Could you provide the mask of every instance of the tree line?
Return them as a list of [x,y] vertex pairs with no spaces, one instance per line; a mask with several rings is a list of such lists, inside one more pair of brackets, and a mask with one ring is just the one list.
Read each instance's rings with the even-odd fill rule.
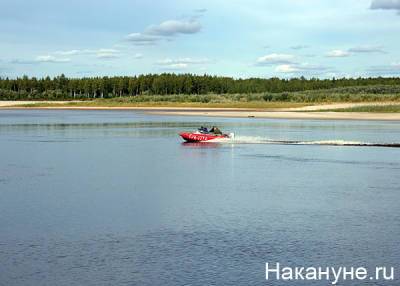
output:
[[386,78],[381,77],[371,78],[343,78],[321,79],[315,78],[307,79],[303,77],[287,79],[275,78],[260,78],[236,79],[228,77],[204,75],[164,73],[133,76],[68,78],[64,74],[52,78],[48,77],[40,78],[25,76],[13,79],[7,78],[0,78],[0,100],[13,99],[72,99],[95,98],[105,98],[144,95],[163,95],[186,94],[190,95],[211,94],[227,94],[274,93],[315,90],[355,86],[382,85],[400,85],[400,78]]

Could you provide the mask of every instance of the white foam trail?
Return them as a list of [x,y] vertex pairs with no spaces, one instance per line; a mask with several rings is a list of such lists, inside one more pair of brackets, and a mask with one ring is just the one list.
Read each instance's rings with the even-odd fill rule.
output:
[[374,147],[372,146],[379,147],[400,147],[400,143],[376,143],[356,141],[336,140],[323,140],[307,141],[285,140],[278,140],[265,137],[255,136],[237,136],[232,138],[217,139],[215,142],[235,144],[270,144],[293,145],[313,145],[336,146],[367,146]]
[[274,140],[269,138],[257,136],[236,136],[235,138],[231,139],[231,143],[246,144],[265,144],[272,143],[277,140]]
[[373,143],[371,143],[358,141],[354,141],[336,140],[325,140],[321,141],[303,141],[297,142],[297,144],[306,145],[337,145],[341,146],[352,145],[369,145]]

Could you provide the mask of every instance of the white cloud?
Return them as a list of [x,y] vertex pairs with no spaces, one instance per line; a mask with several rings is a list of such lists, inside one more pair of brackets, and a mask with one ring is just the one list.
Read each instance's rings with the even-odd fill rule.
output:
[[382,46],[375,46],[365,45],[363,46],[358,46],[345,50],[337,49],[329,51],[325,56],[328,57],[340,58],[341,57],[348,57],[354,54],[367,53],[385,53]]
[[24,64],[22,65],[27,64],[27,65],[30,64],[36,64],[39,62],[32,60],[18,59],[14,59],[9,62],[12,64]]
[[44,55],[40,56],[37,56],[35,60],[36,62],[53,63],[61,63],[70,62],[70,59],[68,58],[58,58],[54,56],[50,55]]
[[309,74],[313,74],[317,75],[330,70],[329,68],[324,66],[318,65],[313,65],[306,63],[302,64],[286,64],[278,65],[275,69],[276,72],[292,74],[295,73]]
[[400,0],[373,0],[370,7],[372,9],[376,9],[393,10],[397,10],[397,11],[400,15]]
[[95,50],[94,52],[97,58],[104,59],[110,59],[119,57],[119,51],[114,49],[98,49],[100,50]]
[[[67,56],[88,55],[93,55],[98,58],[102,59],[106,59],[117,58],[119,55],[120,51],[115,49],[108,49],[103,48],[99,49],[80,49],[82,50],[77,49],[71,50],[61,51],[57,51],[53,53],[54,55]],[[55,57],[53,56],[51,55],[51,57]]]
[[367,69],[367,71],[373,74],[378,74],[383,75],[381,74],[387,75],[400,74],[400,61],[398,62],[393,62],[389,65],[387,65],[373,66]]
[[163,68],[174,69],[183,69],[188,67],[192,65],[196,65],[207,64],[211,62],[209,59],[205,58],[201,59],[185,58],[173,59],[167,58],[156,62],[156,64],[165,67]]
[[275,71],[279,72],[288,73],[298,72],[299,70],[298,68],[293,65],[288,64],[284,64],[282,65],[278,65],[275,70]]
[[109,59],[118,58],[118,55],[111,53],[98,53],[97,55],[96,53],[96,58],[103,59]]
[[79,50],[69,50],[67,51],[56,51],[54,54],[65,56],[77,55],[78,54],[82,52]]
[[179,34],[193,34],[199,32],[201,28],[201,26],[199,22],[191,20],[186,20],[182,21],[178,20],[167,20],[169,21],[165,21],[158,25],[152,25],[148,27],[145,31],[145,34],[155,35],[162,36],[173,36]]
[[351,48],[348,51],[352,53],[385,53],[382,46],[370,46],[364,45],[366,46],[359,46]]
[[[197,21],[196,17],[193,17],[189,19],[177,20],[168,20],[161,23],[157,25],[151,25],[146,28],[143,32],[137,32],[129,34],[125,37],[125,39],[137,45],[152,45],[156,43],[161,40],[170,40],[174,37],[184,34],[194,34],[199,32],[202,28],[201,24]],[[204,13],[205,11],[201,12],[196,13]]]
[[162,38],[156,36],[139,33],[132,33],[130,34],[129,34],[125,37],[127,40],[132,42],[137,45],[152,45],[154,44]]
[[294,56],[289,54],[278,54],[274,53],[272,54],[266,55],[258,58],[256,62],[257,65],[263,65],[282,64],[288,64],[293,63]]
[[188,67],[188,64],[184,63],[178,63],[174,64],[166,65],[166,68],[169,69],[177,70],[178,69],[184,69]]
[[351,53],[345,50],[336,49],[331,51],[326,54],[327,57],[347,57],[351,55]]
[[142,59],[143,58],[143,54],[139,53],[136,53],[134,56],[135,59]]
[[173,59],[167,58],[163,60],[157,62],[157,64],[162,65],[179,64],[183,63],[184,64],[205,64],[210,62],[210,60],[205,58],[201,59],[183,58],[177,59]]

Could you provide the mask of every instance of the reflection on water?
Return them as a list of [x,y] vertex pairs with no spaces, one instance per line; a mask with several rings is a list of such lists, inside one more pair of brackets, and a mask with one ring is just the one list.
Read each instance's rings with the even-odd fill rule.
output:
[[193,142],[182,142],[181,145],[187,148],[200,148],[198,149],[207,148],[223,148],[224,146],[224,145],[217,142],[197,142],[199,143]]
[[[350,142],[400,142],[400,126],[395,122],[307,121],[158,116],[128,111],[102,111],[0,110],[0,195],[0,284],[13,285],[264,285],[264,263],[268,261],[294,265],[330,266],[340,265],[373,267],[383,265],[399,268],[400,249],[397,242],[400,234],[399,191],[400,149],[348,146],[265,144],[270,141],[321,141],[332,140]],[[235,132],[239,141],[226,143],[183,143],[177,133],[196,129],[199,125],[208,126],[217,125],[225,132]],[[345,285],[359,285],[347,280]],[[368,280],[362,285],[376,285]],[[252,144],[261,139],[263,144]],[[318,282],[306,285],[322,285]]]

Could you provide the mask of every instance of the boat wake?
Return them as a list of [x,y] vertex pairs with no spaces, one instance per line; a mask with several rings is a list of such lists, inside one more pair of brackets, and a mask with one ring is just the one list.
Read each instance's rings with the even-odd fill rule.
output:
[[243,144],[266,144],[289,145],[313,145],[336,146],[349,146],[372,147],[385,147],[400,148],[400,143],[381,143],[363,142],[357,141],[335,140],[329,140],[307,141],[285,140],[276,140],[262,137],[244,136],[236,136],[236,137],[229,139],[219,141],[215,141],[220,143]]

